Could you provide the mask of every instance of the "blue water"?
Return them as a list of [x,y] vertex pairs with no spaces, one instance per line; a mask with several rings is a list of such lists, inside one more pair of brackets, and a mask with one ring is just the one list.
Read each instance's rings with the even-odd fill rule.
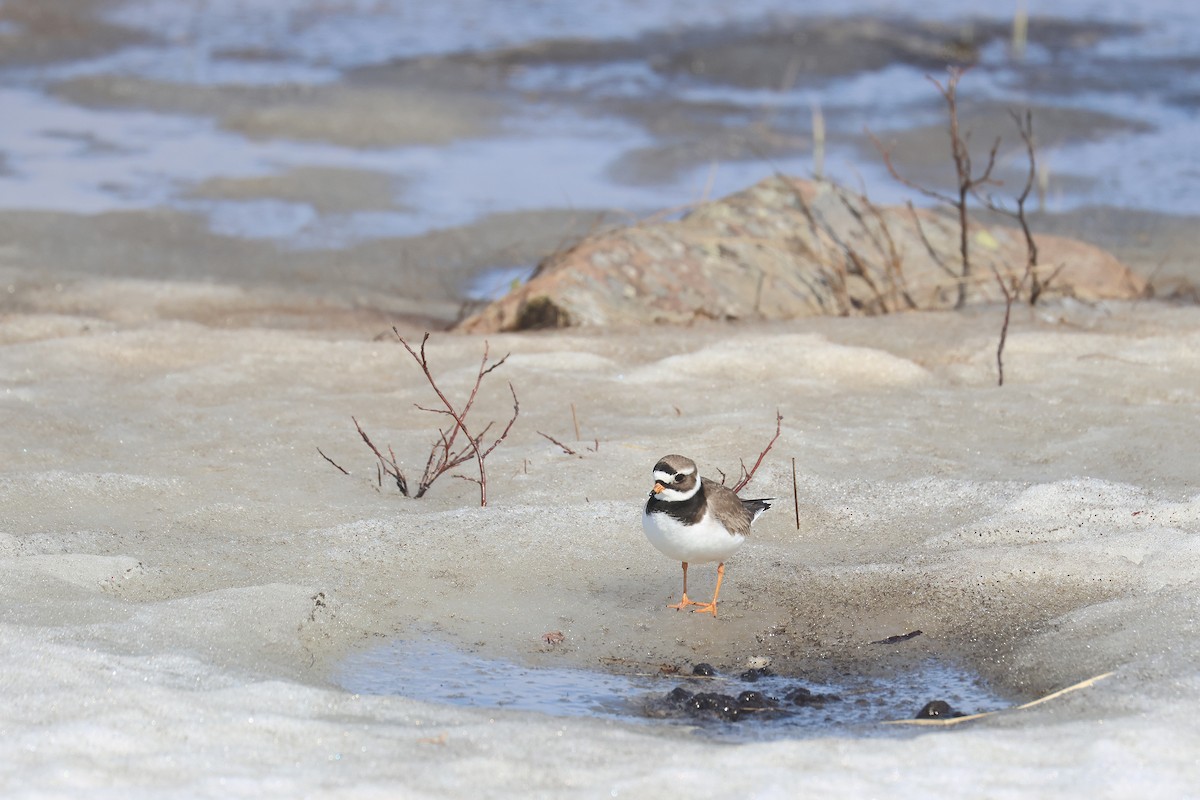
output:
[[[811,153],[699,165],[656,183],[632,185],[612,177],[609,167],[624,154],[656,144],[654,134],[630,121],[551,104],[526,106],[495,135],[432,146],[360,149],[320,143],[248,139],[205,117],[84,108],[46,94],[56,81],[87,75],[128,75],[190,85],[333,84],[350,69],[407,57],[512,46],[552,37],[616,39],[687,26],[755,25],[777,17],[897,13],[888,0],[815,0],[802,6],[783,0],[657,0],[588,0],[576,3],[472,0],[415,3],[410,0],[210,0],[201,4],[162,0],[130,0],[107,11],[109,19],[155,37],[100,57],[0,69],[0,208],[90,213],[164,206],[200,215],[215,233],[272,240],[287,248],[338,248],[367,239],[410,235],[461,225],[495,212],[554,208],[617,209],[638,215],[736,191],[778,170],[805,175],[814,168]],[[962,85],[964,94],[1014,104],[1039,103],[1104,111],[1144,123],[1150,128],[1045,149],[1040,155],[1052,178],[1088,177],[1086,185],[1050,192],[1049,211],[1093,204],[1200,214],[1200,113],[1200,72],[1187,66],[1200,56],[1200,4],[1183,0],[1030,2],[1031,13],[1140,26],[1133,34],[1103,37],[1062,64],[1053,53],[1031,46],[1017,62],[1003,43],[993,44]],[[655,71],[641,62],[606,63],[525,68],[510,84],[529,93],[571,90],[588,103],[615,97],[722,102],[754,114],[784,114],[806,121],[814,108],[851,111],[829,134],[826,175],[866,188],[877,202],[899,202],[910,195],[846,140],[866,126],[881,132],[928,121],[937,100],[921,72],[903,65],[778,91],[737,89]],[[302,164],[363,169],[391,176],[405,189],[395,208],[322,215],[306,204],[281,200],[198,200],[187,191],[208,178],[268,176]],[[906,10],[919,18],[944,20],[975,16],[1007,21],[1021,2],[981,3],[928,0]],[[1102,87],[1079,92],[1071,78],[1103,78]],[[1044,76],[1035,92],[1024,88],[1031,74]]]
[[[827,734],[875,735],[900,733],[905,728],[881,724],[887,721],[911,719],[928,701],[941,699],[964,714],[994,711],[1010,705],[969,672],[949,662],[931,659],[884,677],[842,677],[835,682],[806,680],[802,677],[775,675],[749,681],[736,674],[700,678],[688,674],[666,675],[622,672],[561,667],[530,667],[503,660],[487,658],[427,639],[392,642],[356,653],[345,659],[334,674],[335,683],[350,693],[374,695],[398,695],[433,703],[479,708],[534,712],[551,716],[579,716],[679,729],[696,729],[715,738],[743,741]],[[749,690],[781,698],[797,686],[838,698],[816,706],[799,707],[785,702],[772,712],[746,715],[734,722],[689,714],[669,708],[663,699],[677,686],[692,693],[713,692],[735,696]]]

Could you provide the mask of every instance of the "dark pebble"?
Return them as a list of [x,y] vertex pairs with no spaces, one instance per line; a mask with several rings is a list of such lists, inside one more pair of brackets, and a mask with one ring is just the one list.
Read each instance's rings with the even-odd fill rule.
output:
[[917,714],[915,719],[934,719],[954,717],[960,717],[964,714],[955,710],[945,701],[939,700],[928,702]]
[[737,704],[740,709],[745,710],[759,710],[771,707],[774,704],[765,696],[761,692],[755,691],[742,691],[737,698]]
[[815,693],[804,687],[795,687],[787,692],[784,698],[786,702],[799,706],[811,706],[820,707],[829,702],[834,702],[842,700],[839,696],[834,694],[825,694]]
[[784,699],[797,705],[802,705],[809,701],[814,696],[811,690],[804,687],[795,687],[785,695]]
[[731,721],[736,720],[740,714],[737,702],[733,697],[717,693],[698,693],[690,699],[689,704],[694,711],[701,712],[711,712],[723,719]]
[[693,669],[693,674],[697,676],[710,677],[715,675],[716,673],[715,669],[709,663],[701,663],[695,665]]
[[668,693],[666,698],[667,702],[675,706],[682,706],[692,699],[693,693],[681,687],[677,687]]
[[763,677],[771,677],[774,673],[767,667],[749,669],[740,674],[741,680],[748,682],[754,682]]

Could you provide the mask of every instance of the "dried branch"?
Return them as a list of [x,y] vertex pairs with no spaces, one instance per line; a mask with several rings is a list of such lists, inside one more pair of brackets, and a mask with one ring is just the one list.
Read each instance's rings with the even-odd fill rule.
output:
[[800,517],[798,499],[798,489],[796,471],[796,464],[794,456],[791,460],[793,491],[796,528],[795,529],[800,530]]
[[563,450],[565,454],[578,456],[579,453],[553,437],[540,431],[536,431],[539,435],[548,440]]
[[1019,287],[1015,278],[1011,287],[1007,285],[997,269],[993,265],[993,272],[1005,299],[1005,312],[999,338],[996,356],[998,371],[998,386],[1003,386],[1004,380],[1003,351],[1005,347],[1011,315],[1012,306]]
[[418,352],[393,327],[393,333],[420,367],[431,387],[445,408],[444,412],[440,409],[424,409],[432,412],[448,414],[456,424],[447,437],[446,432],[441,432],[440,450],[443,457],[436,473],[430,477],[430,483],[439,476],[463,461],[458,459],[466,450],[461,451],[453,458],[449,457],[458,432],[461,431],[475,457],[479,472],[480,502],[481,508],[487,505],[487,482],[485,458],[499,443],[505,440],[519,413],[519,404],[514,388],[509,384],[514,401],[514,414],[502,433],[485,452],[481,447],[481,440],[490,426],[477,436],[472,436],[466,425],[466,418],[477,396],[483,378],[505,362],[508,355],[489,365],[488,361],[489,347],[486,341],[478,373],[469,395],[460,410],[456,410],[437,383],[432,374],[426,353],[426,344],[431,334],[425,333]]
[[[489,364],[487,342],[474,383],[467,398],[457,410],[439,386],[432,374],[425,348],[431,334],[425,333],[418,350],[413,348],[394,327],[391,331],[420,367],[430,386],[441,402],[443,408],[433,408],[414,403],[415,408],[426,412],[450,417],[453,423],[444,428],[439,428],[436,440],[432,443],[422,475],[412,496],[416,498],[422,497],[439,477],[474,458],[479,470],[479,478],[454,475],[478,484],[480,488],[480,506],[487,506],[487,480],[485,459],[508,435],[519,414],[519,401],[511,382],[509,387],[513,400],[513,414],[501,434],[485,447],[484,439],[495,423],[490,421],[478,434],[472,435],[467,426],[467,417],[477,397],[483,379],[506,361],[507,356]],[[361,438],[376,457],[380,485],[384,473],[394,480],[402,496],[410,496],[409,482],[391,447],[386,457],[373,442],[356,419],[352,418]],[[457,438],[461,432],[465,443]]]
[[1037,163],[1032,114],[1032,110],[1026,109],[1023,114],[1011,109],[1010,114],[1016,125],[1020,136],[1025,147],[1028,167],[1025,183],[1020,193],[1014,198],[1015,209],[1010,209],[999,202],[991,195],[979,195],[984,204],[991,210],[1016,220],[1023,234],[1027,253],[1025,269],[1021,284],[1029,283],[1029,302],[1031,306],[1036,304],[1052,278],[1043,282],[1038,272],[1038,249],[1030,228],[1026,211],[1026,204],[1036,183],[1037,175]]
[[1010,276],[1008,283],[993,265],[993,271],[1005,300],[1005,311],[997,351],[998,386],[1003,386],[1004,380],[1003,354],[1010,322],[1012,305],[1019,297],[1024,286],[1028,285],[1029,301],[1031,306],[1036,304],[1042,293],[1057,274],[1057,270],[1043,283],[1038,273],[1038,249],[1029,227],[1025,205],[1036,183],[1037,167],[1032,112],[1027,108],[1023,115],[1010,111],[1026,150],[1028,169],[1025,183],[1020,193],[1014,198],[1016,210],[1011,210],[995,200],[991,195],[979,195],[989,209],[1015,219],[1021,228],[1026,244],[1026,263],[1020,279]]
[[995,182],[991,176],[996,164],[996,157],[1001,141],[998,136],[989,151],[987,163],[981,173],[975,176],[969,149],[969,135],[961,132],[958,109],[957,86],[965,70],[952,66],[945,85],[930,75],[925,77],[939,90],[947,106],[952,159],[955,167],[957,181],[956,194],[950,194],[921,185],[901,175],[893,161],[890,149],[868,131],[888,170],[894,179],[926,196],[947,204],[956,210],[959,223],[961,268],[958,283],[956,309],[965,306],[968,283],[971,276],[968,200],[981,186]]
[[[903,268],[903,255],[880,208],[862,191],[858,197],[863,209],[859,210],[842,189],[834,188],[838,202],[857,224],[862,236],[878,255],[878,260],[873,260],[812,207],[792,181],[775,169],[776,176],[794,195],[797,205],[806,220],[812,247],[801,237],[792,237],[793,247],[802,254],[809,255],[822,266],[818,273],[818,282],[828,289],[837,312],[844,315],[860,312],[884,314],[917,307],[907,286]],[[795,278],[805,285],[821,310],[826,311],[824,292],[798,272]],[[860,279],[871,295],[870,302],[865,303],[851,293],[848,280],[851,276]]]
[[941,256],[934,247],[925,232],[924,226],[911,200],[907,200],[906,205],[912,217],[915,228],[921,241],[932,261],[948,275],[952,277],[956,277],[954,272],[947,266]]
[[[736,493],[749,483],[767,455],[781,434],[781,423],[783,418],[777,409],[776,431],[774,435],[763,450],[760,453],[752,468],[748,471],[746,470],[743,462],[741,466],[743,478],[731,489]],[[722,482],[724,482],[724,473],[722,473]]]
[[328,462],[333,466],[344,474],[349,475],[350,473],[334,461],[321,450],[320,447],[317,447],[317,452]]
[[352,420],[361,438],[374,454],[378,461],[378,468],[391,477],[396,483],[401,495],[408,496],[409,492],[406,477],[397,464],[394,454],[388,448],[392,459],[385,458],[358,422],[356,418],[352,416]]

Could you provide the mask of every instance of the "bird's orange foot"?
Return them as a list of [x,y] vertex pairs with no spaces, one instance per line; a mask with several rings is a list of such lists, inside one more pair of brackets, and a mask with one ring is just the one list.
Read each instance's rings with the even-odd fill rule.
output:
[[698,603],[694,602],[691,604],[698,607],[692,609],[692,613],[711,613],[715,618],[717,614],[716,602],[704,603]]
[[677,610],[682,610],[689,606],[700,606],[707,605],[689,599],[685,592],[682,596],[680,603],[672,605],[668,605],[667,607]]

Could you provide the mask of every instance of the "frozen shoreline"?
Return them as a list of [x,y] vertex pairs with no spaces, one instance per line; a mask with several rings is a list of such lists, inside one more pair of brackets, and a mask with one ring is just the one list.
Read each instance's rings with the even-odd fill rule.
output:
[[[1191,434],[1200,397],[1200,310],[1148,303],[1022,309],[1009,336],[1004,389],[993,386],[997,311],[489,338],[494,353],[513,352],[479,401],[481,418],[501,418],[511,404],[502,381],[512,381],[522,401],[518,426],[489,462],[491,506],[479,510],[472,485],[445,478],[420,502],[374,490],[375,468],[349,422],[351,413],[409,464],[423,460],[431,422],[410,405],[430,398],[399,346],[353,330],[216,329],[166,320],[111,321],[115,305],[94,316],[11,314],[0,319],[4,470],[0,485],[7,707],[1,712],[5,795],[39,797],[87,790],[93,796],[550,796],[792,794],[799,789],[854,795],[924,796],[931,781],[946,795],[1181,796],[1198,782],[1196,584],[1200,514]],[[1055,702],[960,729],[871,741],[833,738],[729,747],[584,720],[449,708],[399,698],[351,696],[329,687],[330,671],[350,648],[420,631],[524,664],[596,666],[600,658],[734,665],[755,654],[809,669],[887,669],[868,642],[918,628],[926,633],[888,659],[951,652],[1015,695],[1031,697],[1114,668],[1113,679]],[[751,488],[790,499],[790,457],[800,468],[801,531],[782,502],[728,567],[721,618],[712,621],[665,610],[679,569],[649,550],[636,520],[650,464],[665,451],[688,450],[710,475],[758,453],[779,407],[785,432]],[[453,392],[473,379],[483,339],[445,335],[432,339],[431,358]],[[536,433],[571,439],[570,402],[595,453],[571,459]],[[317,445],[355,474],[345,478],[318,457]],[[539,637],[562,629],[567,641],[549,650]]]

